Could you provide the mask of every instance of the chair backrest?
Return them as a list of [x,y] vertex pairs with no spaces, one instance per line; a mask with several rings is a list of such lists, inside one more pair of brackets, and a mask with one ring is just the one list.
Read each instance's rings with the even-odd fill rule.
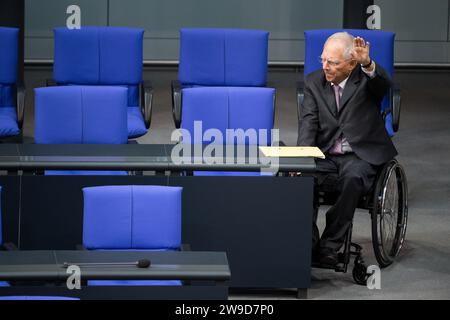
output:
[[138,106],[138,86],[142,79],[143,51],[143,29],[119,27],[84,27],[80,29],[54,28],[54,80],[59,84],[104,85],[123,85],[129,88],[128,106]]
[[[185,143],[204,143],[208,144],[212,142],[216,143],[231,144],[246,144],[271,145],[271,136],[270,131],[273,127],[274,119],[274,104],[275,90],[271,88],[222,87],[196,87],[182,89],[183,99],[183,110],[182,115],[181,128],[187,130],[190,135],[190,140]],[[223,141],[209,141],[208,137],[205,141],[204,136],[205,131],[211,129],[217,129],[223,137]],[[231,136],[227,129],[247,131],[248,135],[235,136]],[[201,121],[201,135],[195,134],[195,121]],[[260,139],[260,134],[265,132],[260,130],[267,132],[266,138]]]
[[[392,78],[394,74],[394,47],[395,33],[386,31],[357,29],[321,29],[319,30],[308,30],[304,32],[305,38],[305,61],[304,74],[305,76],[314,71],[322,68],[319,58],[323,50],[323,46],[328,37],[337,32],[345,31],[356,37],[359,36],[370,42],[370,57],[385,69]],[[392,117],[388,116],[386,119],[386,128],[391,137],[393,134],[392,121]],[[383,111],[389,107],[389,97],[386,96],[381,105],[381,111]]]
[[60,87],[35,88],[35,142],[43,144],[124,144],[128,141],[127,118],[127,89],[122,87],[88,86],[64,86]]
[[89,187],[83,188],[84,202],[83,245],[88,249],[107,249],[164,250],[179,249],[181,245],[181,187],[153,186],[103,186],[99,187]]
[[0,107],[10,107],[15,105],[15,101],[14,97],[15,93],[15,85],[17,81],[18,65],[18,48],[19,28],[0,27]]
[[184,85],[225,86],[265,86],[267,75],[268,43],[268,32],[259,30],[229,29],[215,29],[187,28],[180,31],[179,81]]

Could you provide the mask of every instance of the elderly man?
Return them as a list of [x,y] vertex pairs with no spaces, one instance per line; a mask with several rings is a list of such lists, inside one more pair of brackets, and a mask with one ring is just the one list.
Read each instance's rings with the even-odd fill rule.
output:
[[380,103],[390,87],[390,80],[385,71],[371,59],[369,54],[370,44],[360,37],[355,38],[346,32],[338,32],[329,37],[325,43],[322,54],[319,58],[322,64],[322,69],[308,75],[305,80],[305,88],[299,128],[298,145],[305,146],[317,146],[325,153],[326,159],[317,159],[318,177],[318,186],[328,190],[332,189],[338,193],[337,201],[326,213],[326,226],[321,238],[316,224],[317,214],[316,209],[313,225],[313,260],[324,265],[334,266],[338,263],[337,254],[344,242],[346,232],[351,224],[360,195],[367,193],[373,183],[378,167],[393,158],[398,153],[385,129],[384,122],[380,113]]

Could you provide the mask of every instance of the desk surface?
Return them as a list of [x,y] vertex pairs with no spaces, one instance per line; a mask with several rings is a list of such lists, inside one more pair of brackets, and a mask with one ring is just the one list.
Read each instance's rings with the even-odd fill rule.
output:
[[139,268],[135,266],[81,266],[81,279],[86,280],[188,280],[201,280],[224,281],[229,280],[231,276],[225,252],[192,252],[188,251],[176,252],[121,251],[0,251],[0,280],[32,280],[65,281],[69,275],[63,264],[67,262],[74,265],[78,263],[133,262],[142,259],[149,259],[152,265],[148,268]]
[[[68,145],[9,144],[0,144],[0,169],[7,170],[138,170],[161,171],[208,170],[215,171],[260,171],[268,168],[274,164],[275,159],[267,158],[260,153],[250,154],[248,148],[243,152],[243,156],[237,156],[238,148],[229,157],[225,147],[221,153],[226,156],[209,156],[212,152],[205,152],[206,146],[200,146],[202,157],[184,156],[182,162],[176,161],[172,155],[180,155],[179,149],[174,149],[177,145],[147,144],[101,145],[76,144]],[[279,171],[314,172],[316,168],[314,158],[279,158],[277,165]],[[190,146],[194,156],[194,150],[198,146]],[[188,150],[186,146],[184,151]]]

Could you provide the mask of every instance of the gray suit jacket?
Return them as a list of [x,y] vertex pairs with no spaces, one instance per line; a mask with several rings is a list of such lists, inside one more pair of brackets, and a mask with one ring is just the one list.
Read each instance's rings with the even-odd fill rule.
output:
[[326,81],[323,71],[318,70],[308,75],[305,80],[304,99],[301,110],[298,137],[298,145],[305,146],[317,146],[325,153],[331,148],[334,142],[342,133],[347,140],[357,156],[373,165],[380,165],[390,160],[396,156],[397,152],[385,128],[384,122],[380,113],[380,103],[390,87],[391,83],[388,74],[377,64],[374,78],[370,79],[361,69],[359,64],[351,73],[342,94],[339,113],[337,111],[334,93],[330,83]]

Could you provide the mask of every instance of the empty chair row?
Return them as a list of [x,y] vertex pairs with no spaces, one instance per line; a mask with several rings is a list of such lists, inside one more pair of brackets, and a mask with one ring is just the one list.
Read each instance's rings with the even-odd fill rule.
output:
[[[84,27],[78,30],[70,30],[66,28],[55,28],[54,33],[54,79],[47,83],[66,87],[79,85],[96,87],[105,86],[120,86],[127,89],[126,100],[126,118],[127,138],[132,139],[146,134],[150,125],[153,93],[152,88],[142,78],[143,54],[143,38],[144,30],[135,28],[109,27]],[[183,115],[198,106],[183,107],[194,91],[197,96],[199,92],[190,89],[201,87],[209,89],[202,91],[203,101],[211,100],[207,103],[207,108],[218,105],[209,98],[216,99],[213,87],[229,88],[240,87],[248,88],[249,92],[258,87],[266,87],[267,81],[268,43],[269,33],[265,31],[236,29],[180,29],[180,58],[178,80],[172,83],[172,106],[173,116],[176,127],[190,127],[190,123],[180,124],[192,117]],[[23,93],[17,84],[17,44],[18,30],[13,28],[0,28],[0,41],[3,48],[9,48],[0,52],[0,136],[9,136],[18,134],[23,120]],[[353,34],[364,37],[372,44],[371,56],[393,76],[394,33],[370,30],[345,30]],[[328,36],[340,30],[335,29],[305,31],[305,76],[320,67],[318,60],[324,43]],[[398,126],[398,111],[393,103],[399,97],[391,94],[385,98],[380,111],[385,117],[387,130],[391,136]],[[245,103],[259,106],[258,94],[256,90]],[[205,103],[199,105],[199,114],[204,113]],[[298,108],[301,104],[302,93],[299,89],[298,100]],[[194,116],[195,120],[202,121],[202,115]],[[260,112],[240,116],[251,117],[256,115]]]

